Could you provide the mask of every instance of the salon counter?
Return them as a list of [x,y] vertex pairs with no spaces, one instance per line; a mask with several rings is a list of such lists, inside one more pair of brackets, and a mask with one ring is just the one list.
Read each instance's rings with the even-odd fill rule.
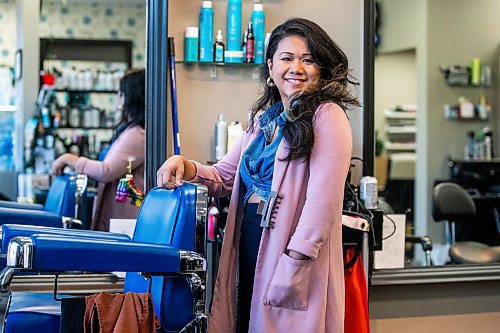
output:
[[370,318],[372,333],[387,332],[452,332],[457,333],[474,331],[483,333],[498,332],[498,324],[500,320],[500,264],[490,265],[464,265],[383,270],[373,271],[369,296],[370,302]]

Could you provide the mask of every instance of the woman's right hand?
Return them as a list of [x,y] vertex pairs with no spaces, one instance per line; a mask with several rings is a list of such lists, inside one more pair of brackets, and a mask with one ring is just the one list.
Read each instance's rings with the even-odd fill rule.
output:
[[57,159],[53,161],[52,166],[52,174],[55,175],[62,175],[65,167],[69,166],[72,168],[74,168],[79,157],[73,154],[65,153],[57,158]]
[[196,174],[196,168],[193,162],[180,155],[174,155],[167,159],[163,164],[157,171],[157,186],[164,187],[171,189],[183,185],[183,180],[189,180],[193,179]]

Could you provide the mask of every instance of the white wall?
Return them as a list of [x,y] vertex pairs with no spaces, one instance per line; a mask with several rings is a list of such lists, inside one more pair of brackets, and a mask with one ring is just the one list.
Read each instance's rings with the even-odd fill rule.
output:
[[411,104],[416,104],[417,86],[417,77],[416,58],[415,49],[405,51],[390,53],[378,54],[375,58],[375,84],[374,88],[375,94],[374,108],[375,116],[375,129],[378,133],[381,140],[386,138],[384,129],[387,122],[383,110],[392,105]]
[[420,0],[378,0],[380,11],[380,21],[379,34],[381,39],[378,54],[396,52],[404,50],[414,49],[417,44],[419,26],[420,22],[418,14],[420,4]]
[[4,66],[11,67],[14,65],[14,54],[16,50],[17,31],[16,22],[16,8],[15,3],[0,3],[0,24],[1,28],[0,33],[0,66]]
[[19,57],[21,61],[19,66],[21,78],[15,82],[16,99],[17,103],[14,160],[16,172],[24,169],[23,159],[24,153],[24,123],[31,117],[36,106],[39,67],[38,62],[39,39],[37,35],[38,29],[37,23],[39,18],[39,12],[32,9],[38,5],[38,0],[17,0],[15,4],[16,8],[16,30],[17,34],[15,50],[20,50],[22,55]]

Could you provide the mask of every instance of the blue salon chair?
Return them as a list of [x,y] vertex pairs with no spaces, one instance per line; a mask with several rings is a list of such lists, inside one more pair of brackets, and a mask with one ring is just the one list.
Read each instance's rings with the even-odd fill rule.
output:
[[81,226],[81,222],[75,219],[79,208],[80,200],[85,194],[87,180],[87,176],[83,175],[62,175],[54,178],[51,185],[44,205],[28,204],[4,201],[0,202],[0,224],[16,224],[46,226],[55,227],[68,227],[77,225]]
[[15,275],[24,272],[51,272],[78,271],[94,272],[127,271],[124,292],[145,292],[150,290],[153,298],[155,309],[165,332],[206,332],[207,324],[205,297],[206,262],[204,257],[206,242],[205,226],[207,214],[207,190],[204,186],[187,183],[182,187],[171,190],[156,188],[150,191],[144,200],[139,213],[132,241],[123,235],[93,231],[79,230],[57,230],[50,228],[10,225],[4,225],[2,247],[7,248],[7,266],[0,274],[0,323],[6,317],[6,332],[59,332],[60,305],[52,299],[53,294],[37,295],[11,292],[10,283]]

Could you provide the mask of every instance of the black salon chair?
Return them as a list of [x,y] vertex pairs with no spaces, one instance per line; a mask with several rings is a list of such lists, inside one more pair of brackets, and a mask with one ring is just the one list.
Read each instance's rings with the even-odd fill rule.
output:
[[444,182],[434,186],[432,201],[432,213],[433,217],[436,222],[447,221],[450,235],[450,247],[449,254],[453,262],[458,263],[468,263],[483,264],[500,262],[500,246],[489,246],[482,243],[469,241],[455,242],[454,231],[454,223],[475,223],[476,209],[473,199],[465,189],[456,183],[448,182]]

